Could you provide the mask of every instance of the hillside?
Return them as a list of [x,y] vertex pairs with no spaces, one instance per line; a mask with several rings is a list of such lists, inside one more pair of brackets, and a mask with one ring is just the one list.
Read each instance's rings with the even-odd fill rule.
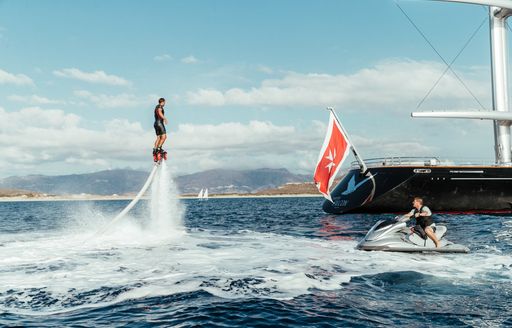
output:
[[3,197],[28,197],[26,198],[43,197],[48,195],[44,194],[25,190],[14,189],[10,189],[0,188],[0,198]]
[[[22,190],[29,192],[63,195],[78,194],[111,195],[115,194],[122,195],[138,192],[147,178],[149,172],[125,169],[117,169],[85,174],[61,175],[57,176],[31,175],[19,177],[11,177],[0,179],[0,188]],[[201,188],[208,188],[211,194],[241,193],[240,194],[257,192],[266,189],[276,188],[287,183],[305,182],[311,179],[307,176],[290,173],[287,169],[273,169],[263,168],[254,170],[236,170],[220,169],[179,176],[175,179],[180,193],[191,194],[197,194]]]
[[[257,192],[256,191],[255,195],[270,195],[274,196],[283,195],[310,195],[321,196],[316,186],[313,182],[304,182],[302,183],[288,183],[283,185],[276,188],[265,189]],[[336,179],[333,184],[335,187],[340,181],[340,179]]]
[[20,189],[43,193],[47,193],[60,195],[67,194],[80,194],[84,193],[101,195],[122,194],[138,191],[146,179],[148,172],[123,169],[117,170],[109,170],[86,174],[79,174],[55,176],[31,175],[20,177],[10,177],[0,180],[0,187],[5,188]]
[[185,194],[198,193],[201,188],[208,188],[210,194],[243,193],[252,193],[260,191],[264,189],[276,188],[287,183],[302,182],[310,180],[309,176],[290,173],[287,169],[273,169],[264,168],[253,170],[231,170],[223,169],[211,170],[178,177],[176,180],[180,191]]

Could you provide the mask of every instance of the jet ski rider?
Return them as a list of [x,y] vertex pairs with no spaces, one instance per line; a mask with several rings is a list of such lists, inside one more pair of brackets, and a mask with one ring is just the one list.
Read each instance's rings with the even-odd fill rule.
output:
[[408,213],[403,216],[404,221],[407,221],[413,217],[416,219],[416,224],[413,229],[420,234],[423,239],[427,236],[435,243],[436,247],[440,247],[440,243],[435,234],[431,226],[433,223],[431,210],[427,206],[423,205],[423,199],[419,197],[415,197],[412,203],[414,208]]

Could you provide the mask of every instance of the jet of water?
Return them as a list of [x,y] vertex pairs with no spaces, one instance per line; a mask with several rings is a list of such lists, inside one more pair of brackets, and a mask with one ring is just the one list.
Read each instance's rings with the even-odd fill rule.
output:
[[151,219],[149,227],[153,232],[157,232],[166,236],[172,236],[175,234],[179,234],[184,232],[182,220],[184,212],[183,206],[180,202],[177,187],[173,179],[172,173],[165,160],[162,162],[151,187]]

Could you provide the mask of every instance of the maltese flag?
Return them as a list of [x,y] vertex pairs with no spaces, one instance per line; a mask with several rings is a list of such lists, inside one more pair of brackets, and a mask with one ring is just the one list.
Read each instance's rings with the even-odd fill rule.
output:
[[331,109],[327,133],[322,147],[314,175],[314,181],[318,189],[324,196],[328,200],[332,201],[329,189],[334,181],[336,175],[350,151],[351,145],[340,124]]

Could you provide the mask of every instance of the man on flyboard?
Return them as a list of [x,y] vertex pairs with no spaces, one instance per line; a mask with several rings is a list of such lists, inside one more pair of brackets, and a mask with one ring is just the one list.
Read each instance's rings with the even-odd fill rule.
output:
[[164,107],[165,105],[165,98],[160,98],[158,102],[160,103],[155,107],[154,112],[154,120],[155,118],[154,127],[156,135],[156,140],[154,144],[153,153],[153,158],[155,162],[159,162],[162,158],[166,160],[167,158],[167,152],[162,149],[162,145],[163,145],[167,138],[165,124],[169,123],[165,115]]

